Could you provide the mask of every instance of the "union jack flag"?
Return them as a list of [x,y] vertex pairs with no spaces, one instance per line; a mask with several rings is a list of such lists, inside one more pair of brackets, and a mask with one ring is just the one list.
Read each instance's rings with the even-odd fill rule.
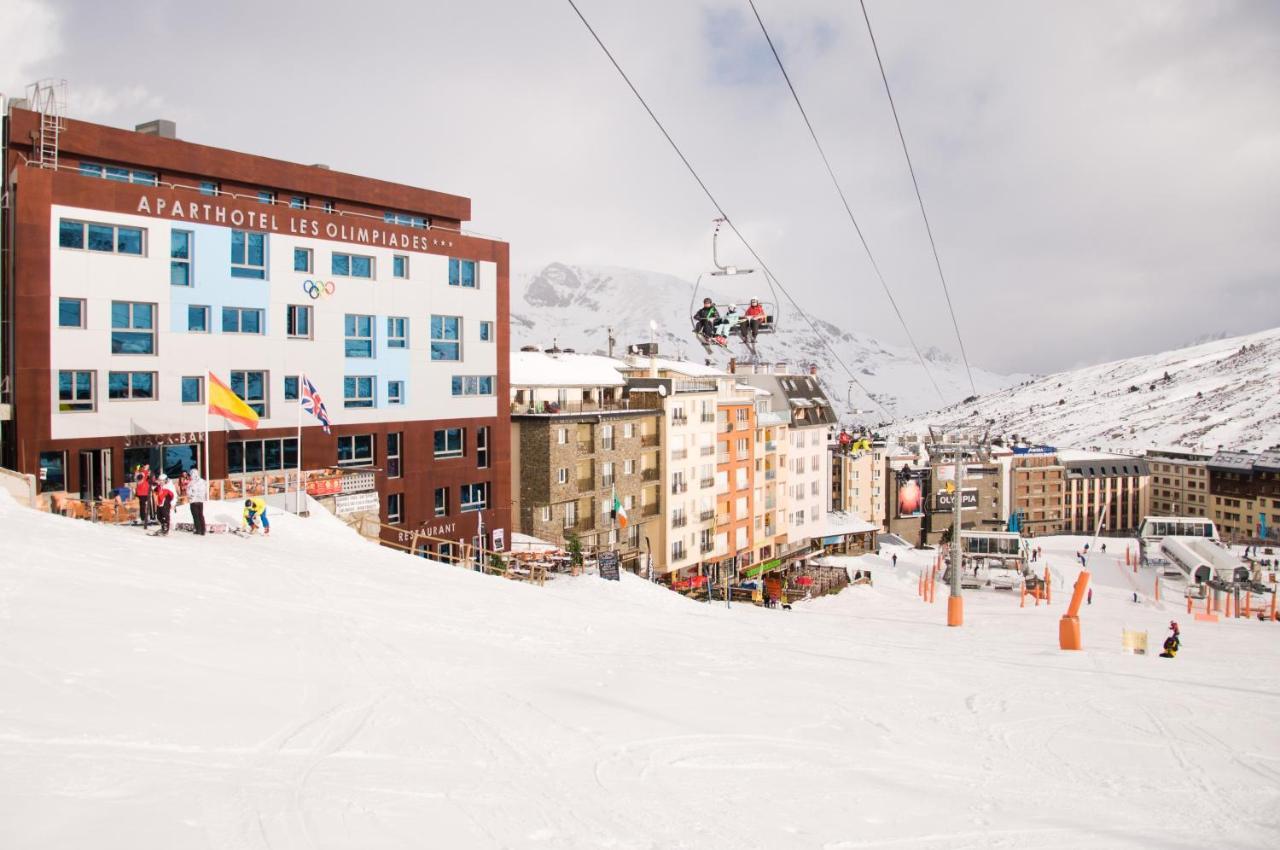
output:
[[331,423],[325,406],[320,394],[306,376],[302,376],[301,383],[300,401],[302,408],[320,421],[326,434],[330,433],[330,427]]

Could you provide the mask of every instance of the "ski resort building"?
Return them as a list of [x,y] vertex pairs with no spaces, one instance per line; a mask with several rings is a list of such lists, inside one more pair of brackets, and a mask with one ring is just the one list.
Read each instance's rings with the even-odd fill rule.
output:
[[1058,456],[1065,469],[1066,482],[1063,505],[1065,524],[1063,534],[1093,534],[1101,517],[1107,532],[1136,533],[1144,516],[1150,514],[1150,476],[1146,459],[1138,457],[1064,449],[1059,451]]
[[1211,518],[1217,525],[1223,540],[1280,539],[1280,446],[1263,452],[1217,451],[1207,463],[1212,513]]
[[1062,533],[1065,523],[1063,514],[1064,497],[1066,490],[1066,470],[1052,447],[1035,447],[1002,454],[997,459],[1006,474],[1004,493],[1005,507],[1003,513],[1006,518],[1015,517],[1018,530],[1025,535],[1045,535]]
[[1209,475],[1207,464],[1213,455],[1174,449],[1150,449],[1145,453],[1151,477],[1151,509],[1153,514],[1158,516],[1199,517],[1209,516]]
[[[756,469],[756,450],[755,393],[750,390],[742,390],[732,380],[721,380],[717,409],[716,463],[714,477],[716,500],[715,550],[726,553],[719,565],[718,575],[722,577],[727,573],[736,577],[739,570],[748,568],[771,554],[770,543],[765,542],[765,516],[759,512],[762,495],[757,492]],[[777,530],[770,515],[768,532],[771,536]],[[763,544],[761,554],[756,553],[757,541]]]
[[[3,465],[38,475],[43,490],[71,491],[89,499],[105,498],[143,462],[173,475],[199,465],[215,480],[296,469],[359,468],[375,473],[377,501],[362,506],[381,515],[384,539],[476,540],[499,546],[510,525],[508,371],[508,244],[462,231],[472,212],[469,198],[183,141],[170,121],[153,122],[130,131],[64,118],[53,99],[41,102],[42,112],[12,107],[6,115],[3,310]],[[213,377],[227,385],[259,415],[257,430],[230,428],[205,414]],[[330,433],[300,407],[306,378],[320,394],[333,423]]]
[[611,358],[532,348],[511,354],[511,421],[513,521],[519,531],[566,548],[569,537],[577,536],[585,551],[608,548],[618,550],[623,567],[639,571],[647,566],[645,542],[661,538],[662,403],[661,396],[650,388],[632,388],[620,370],[626,364]]

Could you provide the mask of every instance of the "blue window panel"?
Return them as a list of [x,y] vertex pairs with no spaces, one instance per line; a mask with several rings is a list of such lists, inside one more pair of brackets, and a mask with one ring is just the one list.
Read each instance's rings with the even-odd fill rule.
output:
[[192,235],[191,231],[177,230],[171,231],[171,258],[191,260],[191,239]]
[[432,324],[432,338],[442,340],[455,340],[459,339],[459,332],[460,322],[459,317],[433,315],[431,320]]
[[199,404],[202,400],[202,378],[193,376],[183,376],[181,382],[182,404]]
[[106,179],[119,182],[130,182],[130,172],[128,169],[116,166],[107,166],[105,169],[105,175]]
[[257,193],[257,200],[261,203],[270,204],[274,203],[275,197],[274,192],[262,190]]
[[336,207],[335,202],[326,199],[323,203],[323,211],[327,213],[331,213],[335,212]]
[[304,272],[311,272],[311,251],[304,248],[294,248],[294,265],[295,271]]
[[261,279],[265,279],[265,269],[253,269],[242,267],[231,267],[231,277],[236,278]]
[[85,248],[85,227],[84,222],[62,219],[59,226],[59,247],[81,249]]
[[291,196],[289,204],[290,207],[296,209],[307,209],[307,202],[306,198],[298,196]]
[[104,171],[103,166],[92,163],[81,163],[79,167],[80,174],[93,177],[102,178]]
[[462,376],[453,376],[451,384],[452,395],[457,396],[463,395],[464,385]]
[[172,261],[171,265],[170,284],[177,286],[191,286],[191,269],[190,264],[182,262]]
[[493,323],[489,321],[480,321],[480,341],[493,341]]
[[200,183],[199,190],[200,194],[208,196],[217,196],[219,193],[219,184],[214,181],[201,181]]
[[301,305],[288,305],[286,309],[286,332],[289,337],[310,338],[311,307]]
[[493,376],[481,376],[479,379],[479,386],[478,391],[480,395],[493,395]]
[[122,254],[143,255],[143,232],[140,228],[120,227],[117,230],[117,251]]
[[188,307],[188,332],[208,332],[209,328],[209,306],[202,306],[192,305]]
[[373,317],[365,315],[345,314],[345,355],[349,357],[368,358],[373,357]]
[[403,317],[388,317],[387,322],[387,348],[398,348],[402,349],[407,348],[408,324],[408,320]]
[[90,251],[115,252],[115,228],[107,225],[91,224],[87,225],[88,233],[87,247]]
[[131,176],[134,183],[155,186],[159,182],[156,174],[152,172],[142,171],[133,171]]
[[337,275],[350,276],[350,255],[335,253],[332,256],[332,262],[331,273]]
[[154,335],[149,333],[143,333],[120,331],[113,331],[111,338],[111,354],[140,354],[147,355],[154,354]]
[[404,402],[404,385],[403,381],[398,380],[388,381],[388,386],[387,403],[393,405],[402,405]]
[[69,328],[80,328],[84,326],[84,302],[80,299],[60,298],[59,303],[59,326]]
[[248,255],[247,264],[251,266],[263,266],[265,263],[265,234],[254,232],[248,233]]
[[299,376],[293,375],[284,377],[284,397],[286,401],[294,401],[299,400]]
[[344,406],[350,408],[370,408],[374,407],[373,398],[373,386],[374,378],[370,376],[344,376]]
[[371,258],[363,256],[351,256],[351,276],[363,278],[372,278],[372,262]]
[[432,342],[431,347],[431,359],[434,361],[460,361],[460,343]]
[[407,278],[407,257],[400,255],[393,256],[393,276],[397,278]]
[[449,285],[470,288],[476,288],[476,261],[450,258],[449,263]]
[[224,307],[222,311],[222,332],[227,333],[234,333],[239,332],[239,310],[236,308]]
[[250,232],[239,230],[231,230],[231,277],[241,278],[265,279],[265,234],[258,232]]
[[133,398],[154,398],[154,373],[148,372],[134,372],[131,379]]
[[241,333],[260,334],[263,332],[262,325],[262,312],[259,310],[243,310],[241,313]]

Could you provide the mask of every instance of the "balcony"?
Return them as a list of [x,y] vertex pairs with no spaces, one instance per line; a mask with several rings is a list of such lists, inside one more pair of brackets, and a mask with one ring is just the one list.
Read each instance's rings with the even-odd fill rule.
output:
[[641,470],[641,479],[644,481],[654,481],[658,479],[659,475],[659,469],[655,467],[646,468]]
[[777,446],[776,441],[772,440],[766,440],[765,443],[765,451],[768,453],[777,452]]
[[671,456],[673,460],[685,460],[688,455],[687,449],[681,448],[679,449],[673,449]]
[[642,506],[641,515],[644,517],[649,517],[656,516],[659,512],[659,503],[650,503]]
[[682,426],[687,425],[688,420],[686,416],[673,416],[671,422],[672,426]]
[[716,514],[714,509],[709,509],[700,512],[699,517],[700,521],[704,522],[709,521],[714,519]]
[[725,433],[734,431],[734,426],[732,422],[723,422],[718,426],[718,430]]
[[687,493],[688,489],[688,483],[681,480],[677,480],[672,482],[671,492],[673,495],[677,495]]
[[728,464],[731,460],[730,454],[724,453],[718,454],[716,460],[717,464]]
[[716,446],[702,446],[699,450],[699,455],[705,457],[709,457],[716,453]]
[[729,525],[732,521],[732,516],[729,514],[717,514],[715,517],[715,522],[717,526]]
[[714,541],[702,541],[699,545],[699,550],[701,554],[706,554],[711,553],[714,549]]
[[582,518],[577,520],[573,527],[576,532],[590,532],[595,530],[595,523],[593,518]]
[[716,414],[713,412],[703,412],[700,416],[700,421],[704,424],[709,424],[715,422],[716,418]]
[[588,440],[580,440],[577,441],[578,450],[581,451],[591,453],[594,449],[594,445],[592,441]]
[[681,513],[672,517],[672,524],[673,528],[682,528],[686,526],[688,521],[687,514]]
[[775,508],[775,501],[774,496],[770,495],[766,496],[764,506],[766,510],[771,510]]
[[655,433],[653,434],[642,434],[640,439],[641,447],[655,447],[659,445],[660,436]]
[[577,487],[579,491],[590,491],[595,489],[593,476],[586,478],[580,478],[577,482]]
[[777,474],[777,469],[766,469],[764,474],[766,481],[772,481],[776,480]]
[[705,489],[709,488],[714,487],[715,483],[715,478],[705,478],[700,480],[700,488]]

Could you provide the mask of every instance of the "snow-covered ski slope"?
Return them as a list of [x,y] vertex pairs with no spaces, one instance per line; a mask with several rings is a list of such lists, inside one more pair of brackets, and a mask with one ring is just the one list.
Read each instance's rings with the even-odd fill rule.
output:
[[918,417],[908,428],[936,425],[991,426],[993,434],[1016,434],[1037,441],[1080,447],[1096,446],[1103,449],[1142,450],[1152,447],[1214,450],[1219,447],[1258,451],[1280,442],[1280,327],[1271,330],[1054,374],[996,392],[984,394],[974,403],[955,406]]
[[[682,356],[701,364],[707,356],[691,331],[691,315],[705,296],[722,303],[736,303],[742,313],[752,296],[768,301],[772,298],[763,276],[704,277],[695,297],[695,281],[657,272],[602,266],[581,266],[552,263],[535,273],[518,278],[512,286],[512,345],[533,344],[546,349],[555,341],[561,347],[588,353],[607,350],[607,328],[612,327],[620,346],[651,341],[650,320],[658,324],[654,335],[664,356]],[[931,373],[924,372],[913,351],[881,343],[865,333],[847,330],[838,324],[858,314],[846,304],[805,304],[821,333],[819,337],[789,304],[782,304],[777,333],[759,335],[756,352],[763,362],[787,361],[794,365],[815,364],[840,415],[852,421],[855,410],[873,411],[855,418],[877,421],[884,413],[852,386],[848,374],[823,343],[824,339],[884,409],[896,416],[917,412],[968,396],[972,391],[963,365],[948,353],[933,347],[923,351]],[[980,392],[993,391],[1021,381],[1026,375],[1005,376],[975,367],[972,374]],[[746,361],[748,353],[735,336],[727,349],[714,348],[712,359],[723,369],[732,355]],[[930,381],[930,373],[938,384],[943,399]]]
[[[1280,833],[1280,627],[1256,622],[1193,623],[1172,604],[1131,603],[1131,581],[1145,590],[1149,576],[1125,572],[1117,550],[1092,562],[1100,585],[1082,620],[1087,651],[1067,654],[1055,648],[1061,598],[1050,608],[1020,610],[1010,594],[969,594],[965,628],[946,629],[943,596],[931,607],[915,599],[915,565],[929,554],[904,552],[895,571],[875,557],[876,583],[785,611],[697,604],[638,580],[558,579],[541,589],[425,562],[360,541],[332,518],[275,516],[271,538],[161,538],[28,512],[0,494],[0,846],[7,848],[446,848],[1275,847]],[[1185,626],[1184,652],[1174,661],[1119,654],[1121,626],[1149,629],[1157,647],[1171,615]],[[1074,539],[1049,544],[1051,563],[1071,582]],[[210,510],[234,519],[237,505]]]

